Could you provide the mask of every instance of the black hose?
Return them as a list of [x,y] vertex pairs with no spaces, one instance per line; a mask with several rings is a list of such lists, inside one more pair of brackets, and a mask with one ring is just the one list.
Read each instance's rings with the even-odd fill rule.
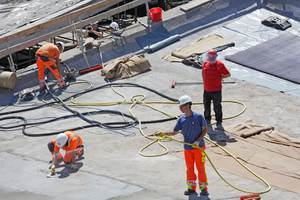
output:
[[[2,127],[0,125],[0,129],[11,129],[19,127],[23,127],[22,132],[24,135],[33,137],[46,136],[58,134],[68,130],[62,130],[54,132],[38,134],[31,134],[26,132],[26,126],[40,125],[53,122],[58,120],[71,118],[77,116],[91,124],[83,126],[67,129],[73,131],[97,126],[106,128],[111,129],[117,129],[132,126],[137,124],[137,118],[133,116],[117,111],[108,110],[88,112],[84,113],[81,113],[72,109],[63,102],[76,96],[80,96],[89,92],[97,90],[105,87],[112,86],[125,86],[127,85],[139,87],[148,90],[172,101],[178,101],[178,100],[167,96],[150,88],[136,84],[130,83],[111,83],[109,84],[103,85],[92,89],[84,91],[78,94],[73,95],[63,100],[62,100],[51,92],[47,84],[46,83],[46,88],[48,92],[52,97],[56,101],[51,103],[47,103],[43,105],[37,106],[31,108],[8,112],[4,113],[0,113],[0,115],[4,115],[33,110],[52,104],[60,102],[64,108],[74,114],[72,115],[67,115],[53,119],[45,121],[32,123],[28,123],[24,117],[20,116],[13,116],[1,118],[0,121],[3,121],[9,119],[21,119],[24,123],[24,124]],[[85,117],[85,115],[89,115],[90,113],[103,114],[117,114],[129,118],[133,120],[133,122],[113,122],[103,123],[96,121],[90,120]],[[165,119],[148,121],[142,121],[141,123],[145,124],[150,123],[158,123],[178,119],[174,117]]]

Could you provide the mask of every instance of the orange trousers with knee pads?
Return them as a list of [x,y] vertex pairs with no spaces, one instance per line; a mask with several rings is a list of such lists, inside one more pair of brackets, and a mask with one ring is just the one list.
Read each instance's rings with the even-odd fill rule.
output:
[[45,88],[45,66],[53,73],[58,82],[58,85],[61,89],[64,85],[65,87],[65,82],[62,76],[61,76],[57,66],[52,59],[49,58],[44,56],[38,55],[36,55],[36,63],[38,68],[39,84],[39,85],[41,89]]
[[[64,157],[60,152],[61,151],[58,151],[57,160],[59,160],[63,158],[63,161],[67,164],[71,163],[72,157],[72,156],[71,152],[74,151],[76,152],[76,160],[78,157],[82,157],[84,153],[84,145],[83,147],[82,142],[80,142],[80,143],[76,148],[75,150],[66,150],[65,155]],[[48,142],[48,148],[52,155],[54,154],[55,140]]]
[[[197,182],[197,177],[195,173],[195,169],[194,167],[196,164],[196,166],[198,173],[198,182],[200,190],[207,189],[207,185],[208,185],[207,181],[207,177],[205,169],[205,154],[199,149],[194,149],[192,150],[184,150],[185,159],[187,168],[187,181],[188,189],[196,190]],[[201,147],[204,151],[206,147],[204,146],[205,147]]]

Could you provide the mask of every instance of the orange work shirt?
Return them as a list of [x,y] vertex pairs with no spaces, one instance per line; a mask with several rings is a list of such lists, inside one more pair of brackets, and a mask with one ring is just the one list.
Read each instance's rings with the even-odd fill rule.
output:
[[48,44],[46,44],[39,48],[36,52],[36,54],[40,54],[42,56],[48,57],[53,59],[55,58],[59,58],[60,54],[59,48],[57,47],[58,46],[50,43]]
[[[72,131],[68,131],[64,132],[68,137],[67,143],[65,147],[61,148],[66,151],[75,150],[78,146],[82,144],[82,140],[80,136],[74,132]],[[55,144],[54,148],[54,151],[59,151],[60,149],[56,144],[56,140],[57,139],[53,140],[54,146]],[[70,141],[70,137],[71,137],[75,134],[77,136],[73,137]]]

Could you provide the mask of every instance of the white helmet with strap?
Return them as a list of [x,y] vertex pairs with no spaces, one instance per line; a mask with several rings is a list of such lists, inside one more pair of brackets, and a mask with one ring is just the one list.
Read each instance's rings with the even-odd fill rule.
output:
[[112,22],[110,25],[111,28],[115,30],[113,31],[117,31],[119,29],[119,25],[115,22]]
[[56,44],[60,44],[60,45],[62,48],[61,52],[63,52],[65,48],[65,46],[63,42],[59,42]]
[[56,142],[56,146],[59,146],[57,147],[62,148],[66,143],[68,139],[68,136],[66,134],[62,133],[61,133],[57,135]]

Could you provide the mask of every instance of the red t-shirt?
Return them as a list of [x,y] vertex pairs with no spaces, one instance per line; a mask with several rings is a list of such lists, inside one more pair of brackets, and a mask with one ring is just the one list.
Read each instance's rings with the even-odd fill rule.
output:
[[203,63],[202,69],[204,85],[204,90],[208,92],[212,92],[219,91],[222,89],[222,85],[221,76],[224,75],[231,73],[229,71],[222,62],[218,61],[212,65],[207,61]]

